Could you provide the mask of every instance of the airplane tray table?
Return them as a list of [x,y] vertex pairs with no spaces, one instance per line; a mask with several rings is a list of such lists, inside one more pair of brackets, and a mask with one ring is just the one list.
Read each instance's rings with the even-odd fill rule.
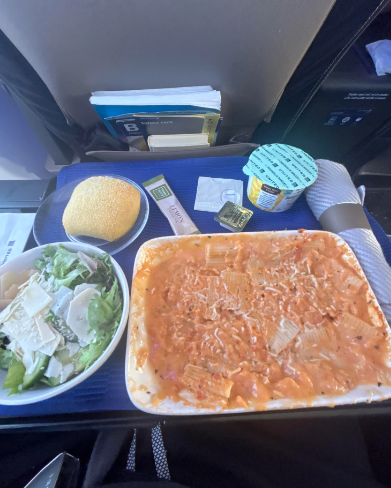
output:
[[[112,426],[133,426],[154,425],[160,420],[170,423],[241,420],[258,417],[268,418],[344,416],[351,415],[391,414],[391,400],[370,404],[351,405],[332,408],[312,408],[229,415],[219,415],[203,417],[161,417],[140,412],[131,402],[127,393],[124,379],[126,335],[125,333],[120,344],[106,363],[95,373],[79,385],[67,392],[45,401],[29,405],[12,407],[0,405],[0,429],[6,430],[10,429],[67,430],[74,428],[92,428]],[[243,206],[252,210],[254,214],[246,227],[245,232],[260,231],[306,229],[318,230],[322,228],[309,209],[303,194],[290,210],[280,213],[269,213],[256,208],[248,199],[246,194],[247,178],[241,170],[247,161],[246,157],[223,157],[217,158],[192,159],[169,161],[118,163],[82,163],[61,169],[57,179],[57,189],[75,179],[86,178],[93,174],[126,176],[140,185],[144,182],[162,173],[186,211],[203,234],[227,232],[213,219],[214,213],[194,211],[194,203],[199,176],[240,179],[244,182]],[[171,227],[156,204],[150,198],[150,215],[145,229],[137,239],[115,256],[131,284],[134,259],[138,249],[145,241],[156,237],[172,235]],[[391,265],[391,243],[377,221],[367,213],[368,218],[387,260]],[[61,216],[47,228],[47,243],[67,240],[62,225]]]

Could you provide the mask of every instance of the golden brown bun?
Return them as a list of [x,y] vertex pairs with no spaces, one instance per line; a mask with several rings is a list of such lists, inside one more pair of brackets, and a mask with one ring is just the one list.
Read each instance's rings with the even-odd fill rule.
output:
[[63,225],[67,233],[72,236],[88,236],[103,239],[111,242],[117,240],[128,232],[134,224],[138,216],[140,208],[140,191],[132,185],[122,180],[109,177],[91,177],[81,183],[75,188],[63,214]]

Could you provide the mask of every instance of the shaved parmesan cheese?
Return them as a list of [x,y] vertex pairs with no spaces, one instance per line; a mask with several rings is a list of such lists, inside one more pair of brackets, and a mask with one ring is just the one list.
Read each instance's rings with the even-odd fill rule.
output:
[[0,324],[4,323],[5,322],[13,315],[15,311],[19,306],[21,301],[21,297],[19,295],[18,297],[14,299],[11,303],[9,303],[6,307],[0,314]]
[[34,319],[29,317],[25,310],[21,307],[3,324],[3,329],[7,335],[9,335],[12,339],[16,339],[19,343],[24,351],[26,350],[37,351],[43,344],[39,331]]
[[74,365],[71,363],[70,363],[63,367],[63,368],[60,374],[60,384],[64,383],[72,373],[74,370]]
[[93,296],[96,294],[100,295],[100,292],[94,289],[88,288],[81,293],[71,301],[66,322],[79,339],[89,344],[95,336],[95,331],[88,332],[90,327],[86,317],[89,303]]
[[[22,360],[24,367],[25,365],[26,370],[26,374],[30,374],[34,369],[34,361],[33,354],[35,354],[31,351],[25,351]],[[39,358],[36,359],[39,360]]]
[[25,309],[17,302],[16,307],[8,318],[3,324],[2,331],[12,339],[16,339],[24,351],[39,351],[51,356],[57,348],[64,340],[62,336],[54,329],[50,325],[45,323],[42,317],[37,319],[29,317]]
[[36,316],[35,317],[35,322],[36,324],[42,340],[43,344],[46,344],[51,341],[56,337],[49,327],[45,322],[42,316],[43,315],[38,315]]
[[80,349],[80,344],[71,342],[67,342],[66,346],[65,346],[69,351],[69,357],[71,357],[75,355]]
[[54,378],[58,377],[61,373],[63,369],[61,362],[59,362],[54,356],[52,357],[51,357],[47,368],[45,373],[44,374],[47,378],[54,377]]
[[33,352],[29,351],[28,351],[24,353],[24,355],[22,361],[26,369],[26,374],[30,374],[34,371],[38,364],[40,360],[40,357]]
[[18,359],[22,360],[23,356],[23,351],[18,342],[19,341],[13,340],[8,344],[7,349],[13,352]]
[[52,377],[56,378],[60,375],[60,384],[64,383],[74,371],[74,365],[70,363],[65,366],[53,356],[50,359],[48,366],[44,375],[48,378]]
[[19,289],[24,290],[32,283],[39,280],[40,276],[38,272],[35,272],[27,281],[22,283],[19,287]]
[[[61,286],[58,291],[57,290],[54,294],[56,301],[60,301],[61,300],[70,293],[73,294],[73,291],[69,288],[65,286]],[[52,310],[54,310],[53,307]]]
[[19,274],[19,283],[23,284],[29,280],[32,276],[37,274],[37,270],[35,269],[23,269]]
[[53,355],[56,350],[64,346],[65,342],[64,337],[49,324],[47,324],[50,329],[55,336],[55,338],[41,347],[40,347],[39,351],[45,354],[50,356]]
[[98,285],[96,284],[92,284],[84,283],[80,285],[78,285],[76,286],[74,292],[74,297],[78,296],[80,294],[87,289],[96,289]]
[[15,311],[19,308],[20,308],[21,298],[18,297],[12,301],[3,311],[0,315],[0,323],[4,323],[5,322],[14,315]]
[[[219,299],[219,295],[217,291],[218,285],[219,287],[220,280],[218,277],[212,276],[207,278],[209,287],[208,285],[207,305],[208,307],[212,307],[216,305],[216,304]],[[195,292],[201,299],[200,294],[200,293]],[[203,294],[201,298],[204,298]]]
[[43,276],[42,274],[37,282],[41,287],[43,290],[50,294],[54,292],[55,285],[54,280],[54,276],[50,276],[48,280],[45,280]]
[[72,301],[73,297],[73,291],[65,286],[61,286],[58,291],[54,293],[56,301],[54,305],[53,305],[51,309],[55,315],[65,320],[68,314],[70,302]]
[[22,304],[27,313],[29,317],[33,317],[53,302],[52,297],[46,293],[38,283],[33,282],[23,291],[23,295]]

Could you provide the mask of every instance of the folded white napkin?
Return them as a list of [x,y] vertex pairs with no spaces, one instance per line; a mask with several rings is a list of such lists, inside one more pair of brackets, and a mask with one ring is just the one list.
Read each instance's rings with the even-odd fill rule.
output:
[[216,178],[204,177],[200,176],[198,180],[198,184],[194,209],[198,211],[219,212],[227,201],[231,201],[242,206],[243,204],[243,181],[234,179]]
[[35,214],[31,213],[0,213],[0,266],[21,254],[23,251],[30,234],[34,222]]
[[[371,229],[353,228],[338,233],[350,246],[358,259],[382,309],[387,319],[391,324],[391,269],[386,261],[381,247]],[[316,160],[319,171],[317,180],[305,192],[307,201],[316,218],[319,219],[324,211],[334,205],[345,203],[362,204],[361,199],[348,172],[344,166],[327,160]]]

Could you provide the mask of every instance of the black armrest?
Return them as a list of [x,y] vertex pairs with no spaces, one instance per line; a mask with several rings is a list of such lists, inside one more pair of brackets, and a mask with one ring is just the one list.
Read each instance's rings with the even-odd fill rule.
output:
[[0,212],[15,211],[15,210],[33,212],[37,210],[46,197],[55,190],[56,182],[56,177],[49,180],[6,180],[0,181]]

